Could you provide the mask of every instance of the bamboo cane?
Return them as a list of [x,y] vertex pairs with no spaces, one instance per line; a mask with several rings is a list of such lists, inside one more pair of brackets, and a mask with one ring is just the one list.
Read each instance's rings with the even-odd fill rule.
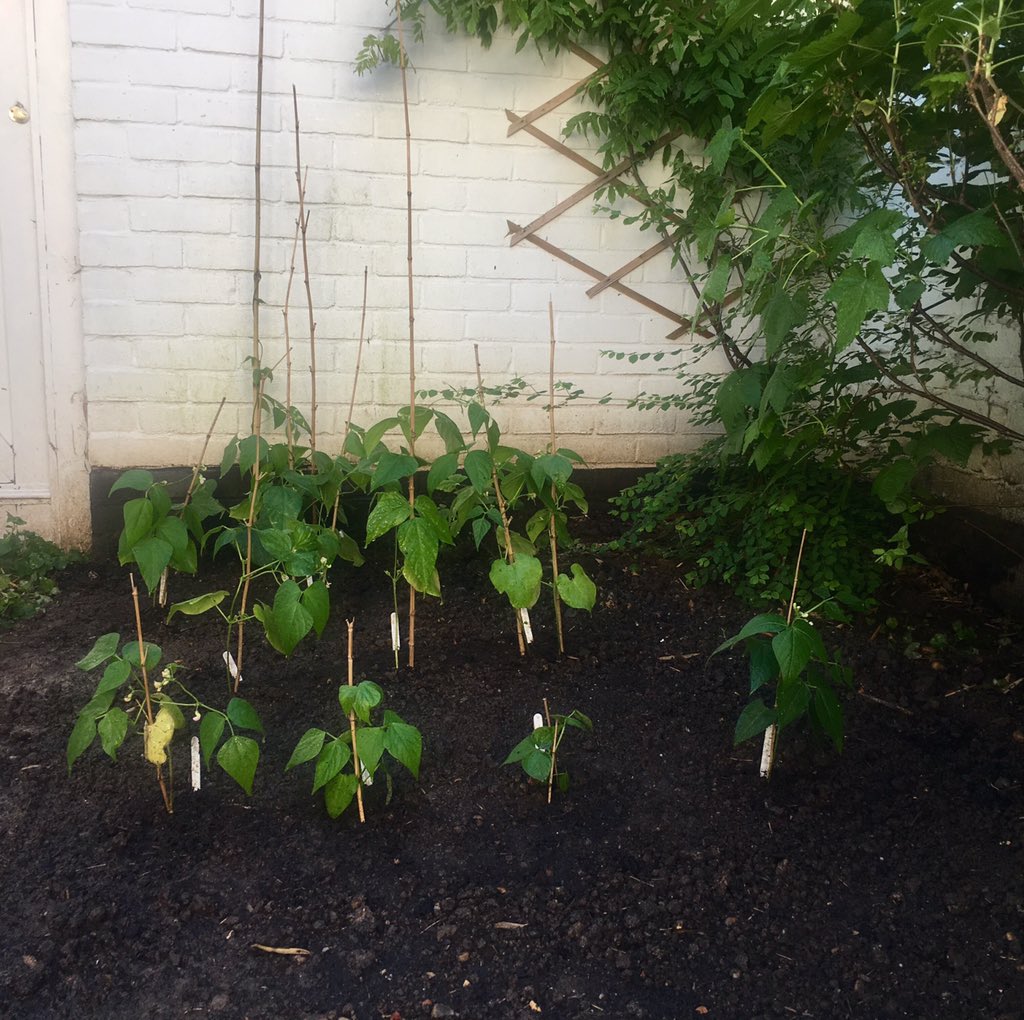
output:
[[311,391],[310,423],[310,454],[316,453],[317,419],[316,325],[311,290],[307,244],[307,237],[309,214],[305,209],[305,185],[301,177],[300,130],[296,87],[292,86],[295,129],[296,181],[298,190],[299,210],[299,223],[301,238],[304,285],[306,294],[310,345],[310,369]]
[[[773,723],[765,730],[760,765],[760,777],[769,780],[774,766],[777,740],[777,725]],[[790,600],[787,611],[786,621],[787,627],[791,624],[794,611],[799,577],[808,529],[804,528],[802,534],[795,568]],[[776,708],[778,703],[776,696]]]
[[[553,505],[549,527],[549,535],[552,566],[552,592],[559,652],[564,655],[564,639],[561,602],[558,589],[559,566],[558,559],[556,512],[554,508],[557,498],[557,487],[552,481],[551,496]],[[549,298],[548,309],[549,317],[550,352],[549,361],[549,414],[550,436],[550,454],[556,453],[554,372],[556,342],[554,322],[553,303]]]
[[[502,524],[505,543],[505,558],[510,564],[516,560],[512,545],[510,527],[507,512],[507,507],[500,486],[496,467],[492,460],[492,482]],[[479,353],[479,345],[474,342],[474,351],[477,380],[478,400],[482,407],[484,403],[484,395]],[[523,621],[519,610],[515,610],[517,636],[520,655],[524,656],[526,652]]]
[[[354,710],[349,715],[349,720],[352,746],[353,766],[357,781],[356,794],[359,817],[361,823],[365,823],[365,818],[362,788],[362,771],[358,754],[357,741],[357,730]],[[354,620],[347,620],[347,627],[348,640],[347,645],[347,682],[349,687],[354,686],[353,638]]]
[[265,0],[260,0],[258,19],[257,97],[254,172],[255,186],[254,201],[255,205],[252,312],[252,350],[253,398],[252,431],[256,432],[259,428],[262,414],[262,394],[260,385],[262,353],[260,332],[261,222],[262,118],[265,20]]
[[[404,44],[404,34],[400,0],[396,0],[396,7],[405,130],[406,153],[407,213],[407,273],[409,340],[409,454],[415,458],[415,444],[416,430],[415,421],[416,399],[415,333],[413,255],[413,203],[411,157],[411,134],[407,80],[407,56]],[[409,597],[408,666],[413,669],[415,661],[415,631],[416,597],[415,588],[410,585]],[[408,498],[411,507],[415,502],[414,476],[410,475],[408,483]]]
[[[146,662],[147,656],[146,647],[143,636],[138,591],[134,578],[134,574],[130,574],[130,580],[136,628],[137,640],[143,682],[144,698],[144,709],[147,721],[147,727],[152,727],[154,720],[147,667]],[[156,773],[165,809],[168,814],[173,814],[173,801],[164,780],[161,765],[155,765]]]

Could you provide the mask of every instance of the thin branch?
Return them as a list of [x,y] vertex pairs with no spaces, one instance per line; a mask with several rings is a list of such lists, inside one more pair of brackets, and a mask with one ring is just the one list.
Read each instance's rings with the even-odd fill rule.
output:
[[305,183],[300,174],[301,161],[300,148],[300,131],[296,87],[292,85],[295,126],[296,179],[299,201],[299,223],[302,246],[302,258],[307,305],[310,346],[311,405],[310,426],[310,454],[316,453],[317,413],[316,331],[309,273],[309,266],[307,246],[307,235],[309,215],[305,210]]

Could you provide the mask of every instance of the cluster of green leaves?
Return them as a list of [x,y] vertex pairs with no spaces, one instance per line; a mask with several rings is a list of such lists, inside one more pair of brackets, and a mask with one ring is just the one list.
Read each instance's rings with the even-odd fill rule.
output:
[[697,452],[671,456],[614,499],[612,513],[625,525],[623,535],[611,544],[613,548],[653,547],[685,562],[685,581],[694,587],[722,581],[755,605],[779,604],[789,599],[791,579],[780,565],[794,562],[804,528],[810,535],[801,568],[799,598],[805,604],[823,602],[823,611],[837,617],[866,608],[884,575],[884,560],[896,567],[909,553],[905,546],[907,524],[928,512],[917,504],[904,506],[899,514],[892,513],[876,495],[881,479],[873,487],[854,472],[808,458],[791,464],[757,471],[736,455],[723,460],[712,447]]
[[263,734],[263,726],[254,708],[245,700],[234,696],[223,711],[205,704],[185,687],[180,678],[180,665],[172,663],[161,670],[162,648],[145,641],[144,658],[151,681],[150,701],[155,713],[152,727],[146,720],[146,698],[142,673],[142,653],[136,640],[120,645],[120,635],[115,631],[98,637],[91,650],[75,664],[80,670],[88,672],[105,667],[90,700],[79,712],[68,742],[66,754],[68,771],[98,737],[103,751],[116,763],[118,752],[130,732],[138,731],[141,724],[145,739],[144,754],[152,764],[161,765],[168,760],[169,747],[175,734],[188,731],[186,716],[199,723],[198,734],[203,757],[208,767],[215,753],[218,763],[250,796],[259,759],[259,744],[247,733]]
[[377,725],[372,724],[372,713],[383,701],[383,690],[373,681],[363,681],[356,685],[340,685],[338,693],[339,704],[345,716],[354,720],[356,735],[355,748],[359,764],[359,775],[355,769],[351,727],[336,736],[321,728],[310,728],[303,734],[286,766],[286,770],[316,760],[312,793],[323,790],[326,809],[332,819],[341,815],[351,803],[361,784],[371,785],[379,770],[386,775],[390,793],[391,779],[387,767],[387,758],[402,765],[418,779],[422,752],[422,735],[416,727],[406,723],[393,711],[384,709],[382,721]]
[[[558,760],[558,753],[564,738],[570,728],[588,732],[593,730],[592,720],[577,709],[565,715],[553,714],[549,723],[537,727],[511,750],[503,764],[520,764],[526,775],[539,782],[547,783],[552,776],[553,763]],[[569,787],[569,773],[563,768],[553,778],[559,790],[564,793]]]
[[205,525],[223,512],[223,508],[214,497],[215,482],[210,479],[202,479],[186,500],[176,504],[171,495],[171,485],[166,481],[156,481],[150,470],[132,469],[123,473],[112,486],[109,495],[122,490],[142,493],[124,504],[122,511],[124,525],[119,538],[118,555],[120,564],[136,564],[147,588],[151,593],[155,591],[165,570],[170,567],[182,573],[193,574],[197,571],[198,555],[208,536]]
[[0,624],[33,616],[50,602],[58,589],[52,574],[64,569],[77,558],[75,554],[68,553],[30,530],[24,530],[25,521],[8,512],[4,531],[0,541]]
[[[475,400],[467,404],[468,434],[464,435],[455,421],[441,411],[421,407],[416,412],[416,439],[433,422],[446,448],[428,467],[425,492],[410,502],[399,485],[426,463],[409,455],[407,446],[398,453],[390,452],[381,440],[389,430],[398,427],[409,442],[408,408],[368,430],[350,433],[350,452],[364,457],[357,470],[372,470],[370,490],[378,493],[367,522],[367,545],[394,530],[403,561],[402,574],[417,591],[440,595],[437,561],[441,545],[451,545],[468,526],[477,549],[492,534],[499,552],[489,571],[492,583],[517,609],[533,607],[542,591],[543,567],[535,545],[553,522],[560,540],[568,543],[567,506],[588,510],[583,490],[570,478],[580,456],[566,449],[535,456],[502,443],[500,427],[487,410]],[[553,579],[565,604],[590,611],[596,599],[596,589],[579,564],[573,564],[568,573]],[[511,557],[507,549],[496,483],[508,515],[530,513],[521,530],[510,529]],[[437,503],[440,493],[448,496],[448,502]]]
[[717,654],[744,643],[750,661],[750,695],[774,690],[774,698],[769,706],[759,695],[748,702],[737,722],[733,739],[736,745],[762,734],[769,726],[776,726],[779,732],[792,723],[805,717],[841,751],[844,737],[844,719],[836,690],[852,686],[851,672],[836,659],[830,658],[820,636],[807,616],[796,612],[791,622],[777,614],[758,615],[749,620],[738,633],[721,644],[713,654]]

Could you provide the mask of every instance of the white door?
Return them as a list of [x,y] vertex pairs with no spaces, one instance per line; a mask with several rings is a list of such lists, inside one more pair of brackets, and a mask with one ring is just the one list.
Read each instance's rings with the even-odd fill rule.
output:
[[89,542],[80,309],[77,293],[72,134],[66,5],[58,0],[3,0],[3,28],[0,32],[0,531],[6,523],[6,511],[27,521],[31,528],[65,544],[83,546]]

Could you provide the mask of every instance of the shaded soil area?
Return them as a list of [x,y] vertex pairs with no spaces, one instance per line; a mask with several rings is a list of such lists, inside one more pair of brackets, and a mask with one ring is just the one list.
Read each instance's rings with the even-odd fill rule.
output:
[[[1018,1018],[1024,1015],[1024,733],[1019,636],[966,605],[960,592],[920,573],[886,594],[876,621],[831,631],[862,690],[846,696],[848,744],[839,758],[797,728],[786,732],[772,782],[758,780],[755,745],[731,746],[732,728],[746,698],[747,668],[739,656],[707,658],[750,614],[721,592],[685,590],[676,564],[620,556],[584,557],[600,592],[592,615],[567,611],[567,656],[557,657],[548,606],[533,611],[536,644],[520,659],[507,604],[488,587],[485,561],[466,556],[443,569],[444,599],[419,602],[416,669],[394,672],[389,634],[390,584],[373,563],[334,578],[332,619],[323,638],[282,659],[253,632],[243,688],[268,730],[252,799],[215,767],[197,794],[188,790],[185,742],[178,745],[175,814],[167,818],[138,737],[130,737],[116,766],[93,747],[67,779],[63,750],[74,718],[96,683],[72,665],[103,632],[132,633],[126,574],[104,565],[75,568],[62,579],[63,594],[45,615],[0,633],[0,887],[3,891],[0,1014],[6,1018],[218,1016],[228,1018],[648,1018]],[[389,805],[379,783],[369,792],[366,825],[352,811],[332,822],[310,790],[310,770],[283,771],[296,739],[311,725],[342,730],[336,690],[345,673],[344,618],[356,620],[356,675],[382,683],[389,706],[423,731],[421,782],[399,774]],[[531,727],[544,698],[561,713],[579,708],[595,721],[592,735],[571,733],[562,751],[573,785],[549,806],[543,789],[501,761]],[[151,608],[144,613],[147,637],[185,665],[191,685],[223,701],[223,628],[205,618],[172,620]],[[174,599],[232,583],[216,571],[202,581],[175,579]],[[308,949],[306,956],[271,955],[256,945]]]

